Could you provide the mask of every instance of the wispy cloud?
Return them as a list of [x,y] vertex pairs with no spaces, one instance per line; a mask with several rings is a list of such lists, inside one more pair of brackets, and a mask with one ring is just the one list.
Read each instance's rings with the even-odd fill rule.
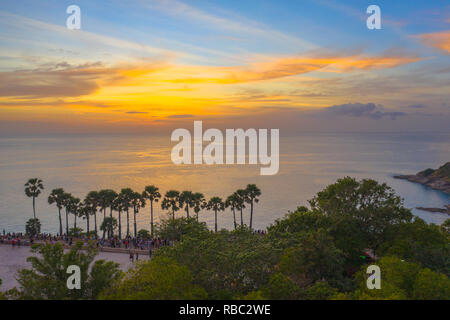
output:
[[194,116],[191,114],[174,114],[176,115],[171,115],[166,118],[173,119],[180,119],[191,118]]
[[303,74],[315,71],[338,72],[336,73],[349,72],[357,70],[371,70],[392,68],[421,60],[419,57],[404,55],[405,56],[384,54],[379,56],[369,56],[360,54],[348,55],[319,53],[315,51],[315,54],[302,56],[280,57],[267,57],[263,61],[255,62],[246,66],[220,67],[196,67],[189,72],[189,66],[184,77],[168,80],[167,81],[175,83],[211,83],[232,84],[275,79],[291,76]]
[[373,103],[365,103],[367,104],[359,103],[349,103],[347,104],[335,105],[324,109],[322,112],[326,114],[340,116],[363,117],[373,119],[379,119],[386,118],[395,119],[398,117],[407,115],[403,112],[393,111],[386,111],[382,105],[377,105]]
[[423,109],[427,107],[423,104],[411,104],[413,105],[409,105],[408,108],[417,109]]
[[446,31],[421,34],[414,36],[417,38],[424,44],[431,47],[438,49],[448,54],[450,54],[450,30]]
[[154,10],[158,10],[167,14],[183,19],[188,19],[196,23],[202,23],[209,29],[211,28],[225,30],[240,35],[252,35],[267,39],[268,38],[278,41],[288,41],[289,43],[296,44],[301,48],[309,50],[317,48],[316,45],[308,41],[287,34],[276,30],[263,24],[241,17],[238,20],[217,15],[212,14],[176,0],[153,0],[143,2],[143,5],[148,8]]
[[148,112],[138,111],[128,111],[124,113],[128,114],[148,114]]
[[[57,25],[6,12],[0,12],[0,26],[6,30],[9,29],[14,30],[20,34],[24,39],[18,39],[10,37],[6,34],[3,34],[3,38],[11,42],[16,42],[19,44],[25,42],[29,45],[33,45],[56,53],[61,52],[74,51],[74,48],[79,50],[82,44],[89,46],[92,49],[88,52],[101,52],[108,51],[113,55],[114,51],[118,55],[125,52],[129,55],[153,57],[154,56],[164,56],[172,59],[183,56],[187,57],[192,56],[189,52],[176,51],[118,38],[102,34],[86,31],[81,29],[75,31],[67,29],[64,25]],[[42,41],[34,41],[32,37],[38,37],[43,40],[49,38],[48,42]]]
[[341,72],[351,72],[355,70],[363,70],[382,69],[395,67],[420,60],[416,57],[383,55],[379,56],[352,55],[348,56],[324,54],[318,54],[317,56],[267,57],[264,61],[256,62],[246,66],[233,66],[227,67],[184,65],[177,65],[172,62],[159,59],[144,59],[120,63],[114,66],[109,66],[99,62],[74,65],[67,62],[45,63],[34,69],[29,69],[0,72],[0,96],[17,97],[73,97],[91,94],[104,87],[121,85],[128,86],[148,86],[152,83],[167,83],[188,85],[197,84],[235,84],[278,79],[308,73],[314,71]]
[[40,97],[73,97],[87,95],[92,93],[104,86],[121,83],[127,79],[151,73],[165,68],[165,65],[158,60],[152,61],[147,59],[138,61],[133,64],[127,63],[120,64],[112,67],[106,66],[100,62],[90,63],[86,63],[79,65],[72,65],[66,62],[61,62],[53,64],[44,64],[34,69],[30,69],[2,72],[0,72],[0,96],[9,97],[30,98],[32,99]]

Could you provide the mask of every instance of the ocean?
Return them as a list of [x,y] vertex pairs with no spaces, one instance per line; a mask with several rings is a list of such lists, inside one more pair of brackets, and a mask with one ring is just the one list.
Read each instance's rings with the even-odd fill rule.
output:
[[[43,180],[45,189],[36,201],[37,217],[41,220],[43,232],[57,233],[58,227],[57,208],[47,204],[47,197],[52,189],[60,187],[78,197],[83,198],[89,191],[107,188],[119,191],[127,186],[140,193],[146,185],[153,184],[159,187],[162,194],[169,189],[203,192],[206,197],[218,196],[225,198],[239,188],[243,188],[250,183],[255,183],[262,191],[259,203],[255,205],[254,220],[255,228],[264,228],[300,205],[304,205],[318,192],[341,177],[372,178],[390,185],[404,200],[404,205],[412,209],[413,213],[430,223],[440,224],[449,217],[444,214],[419,211],[415,207],[442,207],[450,202],[450,196],[423,186],[403,180],[392,179],[394,174],[412,174],[429,167],[436,168],[450,160],[450,134],[411,133],[405,134],[393,133],[335,134],[313,133],[280,138],[280,168],[278,174],[271,176],[260,176],[260,165],[173,165],[170,155],[173,144],[168,137],[121,135],[45,137],[0,137],[0,232],[4,229],[8,232],[23,232],[26,220],[32,217],[32,200],[24,195],[24,184],[29,178],[38,177]],[[137,216],[138,229],[149,229],[149,207],[145,207]],[[233,224],[231,211],[227,210],[218,217],[219,228],[231,228]],[[215,215],[211,212],[201,211],[200,220],[213,227]],[[168,215],[157,203],[155,207],[156,221]],[[78,218],[77,225],[85,229],[85,222]],[[249,212],[246,208],[244,219],[248,224]],[[126,224],[123,216],[122,225]]]

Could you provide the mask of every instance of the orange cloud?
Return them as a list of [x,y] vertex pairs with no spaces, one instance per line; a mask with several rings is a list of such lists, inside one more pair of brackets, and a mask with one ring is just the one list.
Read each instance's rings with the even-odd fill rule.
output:
[[[188,115],[205,117],[238,115],[259,112],[264,112],[264,108],[276,106],[293,108],[309,106],[318,107],[335,103],[330,97],[321,93],[330,83],[329,72],[344,73],[360,70],[386,69],[417,61],[419,58],[388,53],[380,56],[369,56],[361,54],[343,55],[317,53],[303,56],[273,57],[259,58],[249,65],[233,66],[204,66],[176,64],[168,59],[145,59],[109,66],[102,63],[91,63],[79,65],[64,63],[41,66],[34,69],[0,72],[0,105],[4,115],[19,117],[26,112],[31,115],[39,113],[43,116],[53,117],[56,115],[81,120],[113,123],[134,122],[156,123],[156,121],[170,121],[181,120],[180,115]],[[299,91],[298,84],[291,83],[296,75],[306,74],[314,71],[327,72],[315,78],[320,84],[320,89],[308,91],[305,81],[301,85],[303,94],[289,94],[290,90]],[[257,90],[262,94],[236,94],[242,90],[250,89]]]
[[131,63],[121,63],[115,66],[106,66],[101,63],[91,63],[73,66],[67,63],[61,63],[29,70],[23,70],[0,72],[0,96],[9,97],[22,97],[37,98],[52,97],[56,98],[84,96],[103,91],[108,95],[108,86],[116,93],[130,93],[130,90],[137,94],[148,91],[151,86],[153,90],[156,83],[160,92],[176,89],[189,92],[189,87],[179,88],[167,87],[168,83],[185,85],[216,84],[235,84],[278,79],[308,73],[314,71],[341,72],[350,72],[354,70],[365,70],[391,68],[416,61],[420,58],[383,55],[373,57],[361,55],[342,56],[338,55],[316,56],[270,57],[246,66],[233,66],[229,67],[211,66],[176,65],[164,60],[153,60],[135,61]]
[[132,64],[122,64],[112,67],[106,66],[101,63],[88,63],[74,66],[64,62],[49,66],[49,65],[39,67],[34,69],[0,72],[0,96],[9,97],[27,97],[32,98],[55,97],[74,97],[92,94],[97,90],[104,86],[115,85],[122,83],[127,80],[128,84],[134,78],[154,72],[163,70],[167,65],[163,62],[157,61],[153,62],[147,61],[139,61]]
[[371,57],[371,56],[356,55],[346,56],[334,55],[336,56],[317,57],[299,56],[278,58],[274,57],[268,58],[266,61],[256,62],[248,66],[224,67],[183,67],[178,70],[178,74],[190,76],[172,79],[170,78],[165,81],[175,83],[188,83],[192,84],[207,83],[233,84],[257,81],[270,80],[318,71],[349,72],[355,70],[366,70],[391,68],[418,61],[421,58],[405,56],[391,56],[387,55]]
[[446,31],[431,33],[422,34],[415,36],[421,40],[421,42],[428,46],[444,51],[447,53],[450,53],[450,30]]

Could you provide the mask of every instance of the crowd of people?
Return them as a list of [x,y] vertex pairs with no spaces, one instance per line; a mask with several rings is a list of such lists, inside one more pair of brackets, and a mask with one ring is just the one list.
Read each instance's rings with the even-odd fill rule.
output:
[[257,229],[259,230],[253,230],[253,234],[265,235],[266,233],[266,231],[265,230],[261,230]]
[[[62,243],[67,247],[72,247],[72,245],[79,241],[83,242],[85,247],[89,242],[94,241],[96,246],[100,251],[104,248],[121,249],[127,249],[130,254],[130,261],[131,259],[131,250],[137,254],[136,250],[140,250],[146,252],[151,256],[153,250],[166,246],[173,245],[173,241],[166,239],[162,239],[158,237],[146,239],[139,238],[128,236],[123,239],[118,237],[106,238],[96,237],[95,235],[89,236],[74,237],[65,235],[53,235],[48,233],[44,233],[32,236],[21,234],[23,233],[6,233],[3,229],[3,233],[0,237],[0,244],[10,244],[14,247],[24,245],[31,245],[34,243],[49,243],[51,244]],[[132,260],[134,261],[134,256]]]

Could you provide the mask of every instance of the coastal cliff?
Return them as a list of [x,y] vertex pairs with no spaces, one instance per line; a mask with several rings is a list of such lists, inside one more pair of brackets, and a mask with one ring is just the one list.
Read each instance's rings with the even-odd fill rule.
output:
[[450,161],[445,164],[437,169],[433,169],[429,168],[418,173],[414,175],[397,175],[393,177],[399,179],[404,179],[409,181],[419,183],[423,185],[427,186],[433,189],[442,191],[450,195]]

